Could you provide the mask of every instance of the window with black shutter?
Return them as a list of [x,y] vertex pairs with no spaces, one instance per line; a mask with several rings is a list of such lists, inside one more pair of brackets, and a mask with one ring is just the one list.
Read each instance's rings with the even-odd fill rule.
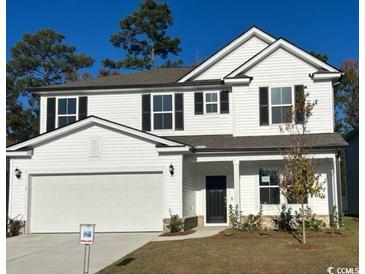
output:
[[195,115],[199,115],[203,114],[203,92],[196,92],[195,94],[194,92]]
[[47,131],[51,131],[51,130],[55,129],[56,110],[56,98],[47,98],[47,125],[46,129]]
[[183,94],[181,93],[179,94],[175,94],[175,130],[184,130],[184,115],[183,110],[184,112]]
[[87,115],[88,109],[88,97],[84,96],[83,97],[79,97],[79,110],[78,119],[81,120],[86,118],[88,114]]
[[296,85],[295,88],[295,120],[297,124],[305,123],[304,122],[304,113],[305,101],[304,86],[302,85]]
[[143,94],[142,97],[142,130],[145,131],[150,131],[151,129],[151,95],[149,94]]
[[220,94],[220,113],[229,113],[229,91],[221,91]]
[[269,110],[268,87],[260,87],[259,90],[259,108],[260,122],[260,126],[267,125],[269,125]]

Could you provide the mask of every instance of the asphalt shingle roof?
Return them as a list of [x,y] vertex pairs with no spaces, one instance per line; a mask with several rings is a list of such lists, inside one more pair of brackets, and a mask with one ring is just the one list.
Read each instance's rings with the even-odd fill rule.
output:
[[84,88],[106,87],[110,88],[114,86],[117,87],[144,86],[148,86],[170,84],[175,83],[182,77],[193,69],[195,67],[185,67],[183,68],[157,68],[146,71],[139,72],[127,74],[116,75],[103,77],[99,78],[75,81],[71,81],[63,84],[51,85],[42,87],[38,87],[33,89],[34,91],[39,90],[45,90],[68,89],[73,88],[77,89]]
[[[261,150],[280,149],[284,149],[294,145],[298,137],[298,136],[286,135],[256,136],[251,136],[233,137],[233,135],[200,135],[196,136],[169,136],[165,138],[192,146],[198,150]],[[308,134],[299,136],[304,143],[307,147],[314,148],[330,148],[343,147],[348,145],[339,133],[322,133],[320,134]]]

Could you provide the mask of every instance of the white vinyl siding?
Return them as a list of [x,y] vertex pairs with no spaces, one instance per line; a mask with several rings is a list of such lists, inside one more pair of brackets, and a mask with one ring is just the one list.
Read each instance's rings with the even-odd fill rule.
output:
[[[255,162],[241,162],[240,169],[240,183],[241,209],[244,215],[255,214],[260,210],[259,173],[259,169],[264,168],[279,169],[283,167],[283,162],[279,161],[257,161]],[[325,189],[325,195],[324,199],[316,197],[310,198],[308,200],[308,205],[316,215],[324,215],[329,214],[332,207],[332,167],[331,169],[332,159],[324,159],[316,161],[316,167],[318,174],[320,177],[320,181],[323,185]],[[286,200],[284,196],[280,195],[280,200],[281,204],[274,205],[262,205],[264,215],[276,215],[280,214],[282,204],[284,204]],[[300,205],[296,204],[287,205],[295,210],[299,210]]]
[[192,216],[196,215],[196,209],[195,192],[196,190],[194,182],[194,172],[195,172],[193,160],[193,156],[186,155],[184,156],[183,169],[183,216]]
[[[14,217],[19,216],[26,220],[27,216],[27,201],[28,193],[29,175],[44,173],[53,174],[103,172],[139,172],[158,171],[163,172],[163,218],[169,218],[169,208],[176,214],[182,215],[182,155],[158,155],[156,151],[155,144],[114,131],[98,126],[90,126],[79,131],[48,142],[40,145],[34,148],[34,153],[31,159],[26,159],[16,158],[11,160],[12,167],[10,182],[11,186],[10,201],[11,206],[9,211],[10,217]],[[102,154],[98,157],[92,159],[89,157],[90,145],[88,141],[91,136],[95,137],[102,136],[100,145],[102,148]],[[20,180],[15,177],[14,170],[17,166],[22,172],[22,176]],[[173,164],[175,171],[174,176],[171,176],[168,170],[170,164]]]
[[311,133],[328,133],[333,132],[333,91],[331,81],[313,82],[308,75],[316,71],[317,69],[283,49],[278,50],[247,72],[247,75],[252,76],[253,80],[249,86],[237,86],[232,88],[234,103],[234,119],[233,134],[236,136],[249,136],[272,135],[281,134],[280,129],[278,124],[272,124],[268,126],[260,126],[259,117],[259,87],[284,87],[288,86],[301,85],[306,86],[305,92],[309,94],[309,100],[317,100],[318,104],[313,108],[313,116],[309,118],[308,128]]
[[269,44],[254,36],[237,48],[222,59],[203,72],[193,80],[220,79],[224,77],[253,56],[265,48]]

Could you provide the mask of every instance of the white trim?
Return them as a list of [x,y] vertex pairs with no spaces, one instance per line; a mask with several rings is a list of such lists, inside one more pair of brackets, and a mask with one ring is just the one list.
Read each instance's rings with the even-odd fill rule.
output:
[[7,151],[6,154],[7,157],[31,157],[33,154],[33,150],[27,150],[25,151]]
[[237,203],[239,212],[241,212],[241,204],[240,185],[241,185],[240,178],[240,161],[234,160],[233,163],[233,173],[234,189],[234,193],[235,203],[236,205]]
[[92,116],[77,122],[55,130],[23,142],[12,146],[7,148],[7,151],[12,151],[17,150],[21,148],[29,146],[33,146],[40,143],[53,138],[57,137],[61,135],[66,134],[83,127],[93,124],[105,126],[111,128],[133,135],[146,139],[153,142],[158,143],[164,144],[170,146],[183,146],[183,144],[168,140],[152,134],[147,133],[128,127],[108,121],[99,118],[95,116]]
[[252,79],[253,78],[226,78],[225,80],[224,78],[224,83],[229,84],[250,84],[250,83]]
[[34,91],[31,93],[39,95],[52,97],[57,96],[66,96],[70,93],[80,95],[87,94],[85,95],[92,94],[114,93],[127,92],[135,92],[139,93],[144,92],[150,92],[154,91],[161,92],[161,91],[174,92],[181,90],[195,91],[200,90],[222,88],[226,86],[222,84],[218,84],[196,85],[192,84],[190,85],[179,86],[157,87],[159,86],[151,87],[147,86],[143,87],[139,87],[125,88],[122,87],[118,88],[112,88],[86,89],[80,90],[76,88],[68,90],[62,90],[62,88],[59,90]]
[[[59,117],[68,117],[75,116],[75,121],[78,121],[79,115],[79,96],[75,96],[69,95],[71,96],[57,96],[55,97],[56,101],[55,110],[55,128],[57,128],[59,127],[58,120]],[[58,104],[60,99],[76,99],[76,113],[74,114],[58,114]]]
[[241,45],[254,35],[268,44],[273,43],[276,39],[255,27],[253,27],[247,31],[226,46],[222,49],[206,60],[196,68],[190,72],[178,81],[179,83],[184,82],[205,70],[209,67]]
[[156,148],[157,152],[161,153],[166,152],[190,152],[190,147],[186,146],[182,147],[158,147]]
[[[206,115],[213,115],[220,114],[220,91],[204,91],[203,94],[203,114]],[[217,101],[215,102],[207,102],[206,99],[206,95],[209,94],[215,94],[213,93],[217,94]],[[215,112],[207,112],[206,109],[206,105],[208,104],[212,105],[216,104],[217,106],[217,111]]]
[[316,66],[320,68],[324,68],[330,72],[337,72],[339,71],[332,67],[302,50],[286,41],[282,39],[279,39],[273,43],[251,59],[245,63],[243,65],[226,76],[224,78],[230,77],[234,77],[240,73],[244,72],[254,66],[277,50],[277,49],[282,48],[295,55]]
[[332,80],[340,78],[343,74],[344,73],[339,72],[337,73],[313,73],[309,75],[313,80]]
[[[235,161],[257,161],[278,160],[284,160],[285,155],[278,153],[280,154],[275,154],[271,155],[265,154],[259,155],[261,154],[251,155],[226,156],[224,155],[220,156],[220,155],[216,153],[212,153],[212,155],[206,154],[207,155],[201,154],[197,154],[196,158],[196,162],[211,162],[230,161],[228,162]],[[334,153],[317,153],[313,154],[310,154],[306,155],[310,158],[317,159],[331,159],[334,157]],[[227,152],[222,153],[227,155]]]
[[[175,99],[174,93],[155,93],[157,94],[152,94],[150,99],[151,101],[150,106],[151,104],[151,131],[157,131],[159,132],[164,131],[168,131],[175,130]],[[164,129],[155,129],[154,126],[154,114],[167,114],[170,113],[172,114],[172,128],[168,129],[162,128]],[[172,107],[171,111],[154,111],[154,98],[157,96],[171,96],[172,103]]]

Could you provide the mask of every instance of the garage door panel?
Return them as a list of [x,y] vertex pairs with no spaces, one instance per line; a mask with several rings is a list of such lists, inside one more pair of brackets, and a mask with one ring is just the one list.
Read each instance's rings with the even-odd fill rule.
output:
[[103,232],[136,231],[162,231],[162,174],[99,174],[97,175],[60,175],[32,176],[31,211],[31,232],[78,232],[80,223],[96,223],[96,231]]

